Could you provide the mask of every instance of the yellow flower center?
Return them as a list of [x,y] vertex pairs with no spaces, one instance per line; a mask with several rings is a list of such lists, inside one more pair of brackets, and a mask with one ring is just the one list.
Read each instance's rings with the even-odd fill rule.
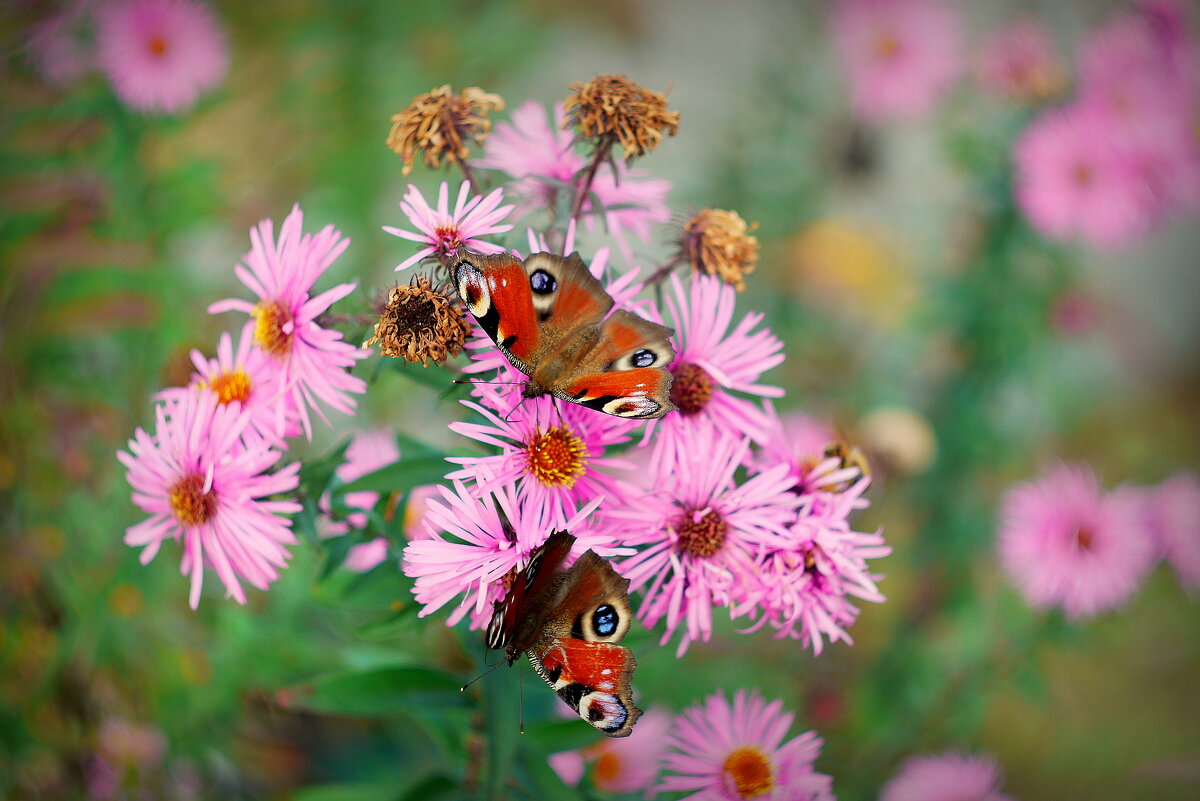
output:
[[169,504],[173,512],[182,525],[190,527],[199,526],[211,519],[216,511],[217,501],[215,493],[211,488],[208,492],[204,491],[205,480],[203,475],[195,472],[182,478],[171,488],[168,498]]
[[697,510],[685,509],[677,524],[677,547],[683,553],[703,558],[707,558],[716,554],[723,547],[727,533],[727,523],[718,511],[711,510],[698,520],[696,518]]
[[771,763],[765,754],[754,746],[742,746],[731,752],[724,761],[723,770],[729,776],[741,798],[750,799],[766,794],[775,787]]
[[292,319],[290,312],[277,301],[261,301],[253,307],[252,315],[256,321],[254,337],[257,344],[265,351],[273,356],[279,357],[285,355],[290,351],[292,339],[291,323]]
[[583,442],[564,425],[547,429],[544,433],[538,427],[526,444],[527,471],[545,486],[572,488],[576,480],[586,472],[587,449]]
[[217,394],[219,402],[223,405],[236,401],[244,404],[251,395],[251,383],[249,377],[241,370],[235,370],[218,376],[212,380],[209,386],[212,391]]

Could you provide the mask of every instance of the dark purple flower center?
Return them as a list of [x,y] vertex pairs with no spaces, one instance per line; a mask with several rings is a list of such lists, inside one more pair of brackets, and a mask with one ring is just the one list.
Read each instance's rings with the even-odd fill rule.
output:
[[714,383],[710,375],[700,366],[689,363],[678,364],[672,371],[673,380],[670,392],[670,399],[682,415],[696,415],[705,408],[712,395]]

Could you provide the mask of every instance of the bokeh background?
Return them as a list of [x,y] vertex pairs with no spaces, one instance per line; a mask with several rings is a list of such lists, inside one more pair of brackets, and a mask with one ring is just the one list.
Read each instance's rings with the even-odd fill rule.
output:
[[[206,314],[209,302],[238,293],[232,268],[248,248],[248,228],[301,202],[311,227],[333,223],[353,240],[333,278],[360,282],[349,308],[395,280],[391,269],[413,251],[380,227],[403,224],[396,204],[410,181],[427,193],[455,173],[417,167],[408,178],[384,143],[391,114],[436,85],[479,86],[517,104],[563,100],[568,83],[615,72],[667,93],[681,129],[638,166],[673,182],[669,201],[678,221],[699,207],[731,208],[757,224],[763,253],[738,308],[761,311],[786,345],[787,361],[766,379],[789,390],[780,410],[800,410],[834,424],[866,449],[876,476],[858,530],[882,526],[894,555],[878,562],[886,604],[866,604],[850,644],[833,644],[817,657],[796,642],[736,633],[727,622],[680,661],[649,632],[633,633],[640,704],[682,709],[718,688],[756,687],[798,713],[794,733],[814,728],[826,741],[816,768],[831,775],[839,799],[872,799],[906,756],[954,749],[993,756],[1013,799],[1191,799],[1200,795],[1200,616],[1170,568],[1161,565],[1123,607],[1081,622],[1029,608],[996,563],[997,503],[1006,489],[1061,459],[1090,463],[1106,487],[1153,484],[1198,464],[1200,229],[1193,206],[1116,247],[1047,240],[1024,219],[1012,200],[1013,142],[1041,108],[1002,97],[979,83],[974,61],[988,35],[1028,14],[1045,23],[1071,82],[1079,44],[1127,2],[958,3],[966,45],[960,76],[929,111],[902,119],[864,120],[854,109],[824,2],[609,2],[605,3],[315,0],[212,4],[229,46],[229,72],[192,110],[146,114],[122,105],[102,73],[48,74],[30,32],[62,6],[9,0],[2,5],[0,187],[0,795],[15,798],[451,798],[491,745],[480,718],[516,729],[517,671],[497,671],[474,697],[388,685],[388,670],[420,665],[470,679],[480,666],[479,638],[412,614],[408,580],[395,568],[403,536],[394,530],[391,558],[367,575],[331,568],[325,544],[301,542],[280,581],[242,607],[209,594],[194,613],[170,553],[143,567],[121,536],[140,518],[114,452],[152,418],[152,392],[187,381],[191,347],[210,352],[227,321]],[[387,425],[447,444],[455,406],[402,370],[377,370],[372,359],[358,373],[376,376],[356,418],[338,417],[298,453],[319,461],[356,430]],[[581,798],[596,792],[557,784],[544,759],[564,744],[532,734],[513,746],[513,778],[498,797]],[[678,230],[664,225],[633,249],[640,264],[670,256]],[[540,689],[524,693],[526,720],[542,720],[556,701]]]

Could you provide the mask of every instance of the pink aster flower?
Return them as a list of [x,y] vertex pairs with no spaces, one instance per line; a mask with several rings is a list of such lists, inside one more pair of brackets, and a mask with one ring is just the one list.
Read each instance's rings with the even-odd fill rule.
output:
[[[574,135],[564,127],[566,116],[561,103],[554,105],[553,124],[544,107],[535,101],[526,101],[514,111],[511,123],[499,122],[484,144],[484,155],[475,165],[505,172],[516,179],[511,191],[522,200],[521,213],[537,208],[555,208],[564,192],[569,201],[576,174],[584,167],[585,158],[574,151]],[[590,198],[583,207],[587,226],[594,229],[597,212],[601,215],[608,231],[614,235],[627,260],[631,257],[622,233],[627,231],[646,241],[650,239],[651,224],[669,222],[670,212],[665,201],[671,186],[669,181],[653,178],[644,170],[632,169],[619,162],[615,173],[610,165],[601,165],[590,189],[600,208],[594,209]]]
[[370,354],[342,340],[342,333],[321,327],[316,319],[334,303],[354,290],[355,283],[341,284],[314,297],[309,294],[315,282],[350,243],[329,225],[316,234],[302,234],[303,214],[296,205],[280,227],[279,241],[275,241],[272,221],[266,219],[251,231],[252,248],[235,270],[240,280],[258,296],[258,303],[231,298],[210,305],[209,312],[243,311],[252,317],[243,330],[242,340],[250,339],[270,357],[271,368],[278,372],[278,382],[297,414],[305,435],[311,439],[310,407],[324,419],[318,400],[343,413],[353,414],[357,405],[348,393],[365,393],[366,382],[349,374],[356,361]]
[[1055,47],[1049,33],[1041,22],[1031,18],[1005,26],[991,35],[983,45],[978,66],[979,80],[985,87],[998,94],[1019,102],[1030,103],[1043,101],[1056,96],[1066,89],[1068,78],[1065,64]]
[[1052,239],[1067,240],[1077,236],[1096,247],[1110,247],[1129,243],[1143,235],[1154,221],[1156,213],[1155,199],[1131,151],[1112,135],[1112,128],[1094,108],[1076,105],[1065,109],[1047,111],[1034,121],[1016,141],[1014,153],[1016,164],[1015,193],[1021,209],[1039,232]]
[[132,108],[143,111],[177,113],[190,109],[202,93],[214,87],[226,73],[228,61],[224,35],[208,6],[193,0],[128,0],[107,5],[97,12],[96,48],[99,65],[107,75],[119,99]]
[[683,628],[676,656],[682,656],[692,641],[711,638],[713,606],[734,606],[759,590],[754,556],[763,549],[786,547],[800,499],[793,491],[787,465],[780,464],[737,485],[733,475],[746,458],[750,442],[710,425],[700,425],[686,434],[686,449],[690,456],[689,468],[657,473],[657,489],[638,495],[630,491],[622,503],[608,503],[601,509],[602,523],[623,545],[646,546],[619,565],[620,572],[631,580],[631,589],[642,589],[644,596],[637,614],[649,628],[665,618],[664,644]]
[[223,333],[219,340],[216,359],[208,359],[198,350],[193,350],[190,357],[197,370],[187,388],[170,388],[158,394],[161,399],[179,399],[183,394],[200,391],[213,393],[221,404],[238,403],[249,415],[250,419],[244,433],[264,439],[271,445],[282,449],[284,437],[295,436],[299,431],[299,416],[290,396],[285,394],[279,383],[280,373],[272,367],[270,357],[254,343],[252,338],[244,331],[235,353],[230,333]]
[[688,459],[686,448],[689,432],[702,425],[712,425],[724,431],[746,433],[756,442],[764,442],[773,420],[773,413],[734,393],[781,398],[785,392],[780,388],[759,383],[761,374],[783,362],[782,342],[766,328],[755,330],[764,318],[760,312],[747,313],[730,332],[737,295],[733,287],[714,276],[694,275],[687,290],[673,274],[671,292],[666,298],[677,356],[669,369],[674,376],[670,396],[679,411],[647,424],[645,442],[656,436],[656,472],[663,472]]
[[1150,521],[1151,530],[1157,541],[1160,551],[1172,565],[1184,587],[1190,591],[1200,590],[1200,482],[1192,473],[1179,473],[1158,486],[1147,491],[1147,511]]
[[833,801],[832,779],[827,775],[815,772],[813,766],[823,742],[812,730],[784,742],[795,715],[783,711],[781,701],[765,702],[757,691],[737,691],[731,706],[722,692],[714,693],[701,704],[685,710],[679,717],[668,743],[671,750],[664,761],[667,774],[656,790],[663,792],[690,792],[683,798],[691,801]]
[[990,757],[951,753],[934,756],[912,757],[903,764],[898,772],[881,790],[879,801],[991,801],[1012,801],[1011,797],[1000,793],[1001,775],[995,762]]
[[833,13],[833,35],[841,60],[850,74],[853,107],[860,116],[869,121],[918,117],[927,113],[957,79],[962,69],[960,20],[956,9],[941,0],[836,0]]
[[822,652],[824,641],[854,643],[846,629],[858,618],[859,611],[852,598],[879,603],[885,600],[875,584],[881,576],[870,571],[868,561],[889,555],[891,551],[880,532],[868,533],[853,531],[847,519],[853,510],[866,505],[861,496],[870,480],[861,477],[844,490],[833,492],[819,489],[801,493],[801,505],[787,545],[769,549],[759,558],[757,572],[759,589],[734,609],[734,616],[749,615],[754,622],[747,632],[769,625],[778,631],[777,636],[803,640],[817,656]]
[[629,736],[621,739],[604,739],[593,745],[578,750],[551,754],[548,758],[550,765],[566,784],[577,785],[582,778],[586,763],[592,766],[592,782],[597,789],[606,793],[633,793],[649,790],[658,779],[667,745],[667,736],[673,725],[673,716],[662,707],[653,707],[644,713]]
[[511,485],[499,486],[495,492],[478,497],[457,480],[452,488],[440,487],[441,499],[429,501],[426,506],[425,523],[429,538],[409,541],[403,553],[404,573],[415,578],[413,590],[417,602],[423,606],[419,616],[427,616],[458,597],[458,604],[446,623],[452,626],[470,613],[472,629],[485,628],[490,618],[493,603],[504,598],[503,579],[509,572],[526,564],[533,549],[542,544],[555,528],[566,528],[578,538],[572,553],[581,554],[590,548],[603,557],[629,552],[615,546],[611,537],[596,532],[587,522],[600,501],[594,501],[571,515],[561,527],[545,506],[522,502]]
[[464,181],[461,185],[453,211],[450,210],[448,197],[449,185],[443,181],[439,189],[437,209],[430,207],[418,189],[412,184],[399,206],[411,224],[419,230],[415,232],[388,226],[382,228],[386,232],[422,245],[421,249],[396,267],[398,272],[428,257],[444,258],[462,247],[481,253],[489,254],[503,252],[503,247],[479,238],[508,231],[512,228],[512,224],[501,224],[513,207],[509,205],[501,206],[503,199],[503,188],[497,188],[485,196],[471,196],[470,184]]
[[[393,463],[401,457],[393,434],[390,430],[382,429],[356,433],[345,452],[345,461],[334,470],[337,478],[346,484]],[[347,492],[342,499],[347,507],[363,511],[350,512],[344,520],[330,520],[324,529],[323,537],[341,536],[353,529],[365,529],[368,524],[367,512],[374,508],[379,498],[379,493],[372,491]],[[342,565],[351,572],[368,572],[384,560],[388,552],[388,541],[381,537],[351,546]],[[319,508],[327,515],[330,511],[330,500],[327,494],[320,499]]]
[[509,409],[508,420],[469,400],[462,403],[480,414],[486,422],[482,424],[459,422],[449,424],[453,431],[487,445],[499,448],[501,453],[492,456],[450,457],[448,461],[462,465],[462,469],[448,474],[447,478],[474,482],[478,492],[487,492],[499,485],[515,485],[519,496],[528,503],[545,507],[555,527],[565,527],[565,519],[579,506],[595,498],[617,496],[619,491],[610,471],[628,466],[624,461],[605,456],[606,451],[629,440],[635,422],[543,396],[523,403],[518,410]]
[[152,436],[138,427],[127,451],[117,452],[134,492],[133,502],[152,517],[126,530],[125,543],[143,547],[141,563],[149,563],[166,538],[183,539],[182,573],[191,576],[190,606],[195,610],[200,599],[204,562],[213,566],[230,596],[243,605],[246,600],[239,578],[265,591],[289,558],[285,546],[296,542],[288,519],[279,515],[301,511],[301,506],[292,500],[264,500],[270,496],[293,491],[298,485],[299,462],[268,474],[281,455],[259,439],[246,444],[242,434],[251,417],[235,405],[221,405],[212,393],[190,393],[156,408],[156,433]]
[[1138,491],[1124,488],[1102,495],[1095,475],[1087,465],[1059,465],[1036,481],[1015,486],[1006,493],[1001,505],[998,545],[1001,563],[1025,598],[1034,607],[1062,606],[1070,619],[1085,618],[1126,603],[1156,559],[1156,547],[1145,520],[1143,496]]

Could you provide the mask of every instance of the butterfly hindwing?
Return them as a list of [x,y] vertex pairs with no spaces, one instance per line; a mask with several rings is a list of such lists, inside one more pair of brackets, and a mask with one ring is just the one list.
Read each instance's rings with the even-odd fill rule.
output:
[[660,417],[676,407],[670,401],[671,374],[666,368],[676,356],[669,340],[672,330],[644,319],[625,310],[617,310],[602,323],[597,345],[564,380],[564,385],[556,395],[607,413],[635,419]]
[[614,737],[628,736],[642,712],[632,701],[631,678],[636,662],[629,648],[607,642],[593,642],[571,639],[555,639],[541,654],[530,652],[530,659],[541,676],[582,719],[604,734]]

